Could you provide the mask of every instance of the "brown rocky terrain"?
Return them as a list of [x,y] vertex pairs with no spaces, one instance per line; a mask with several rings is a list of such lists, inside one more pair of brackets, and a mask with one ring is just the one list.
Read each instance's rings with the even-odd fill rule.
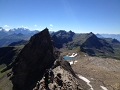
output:
[[89,80],[94,90],[102,90],[102,88],[102,87],[106,89],[103,89],[104,90],[120,90],[120,61],[115,59],[108,58],[92,57],[85,55],[83,56],[81,56],[77,57],[75,61],[76,61],[75,64],[72,64],[72,67],[74,71],[78,74],[83,76]]
[[[70,66],[70,64],[62,58],[60,57],[61,58],[57,59],[53,66],[53,70],[52,70],[54,73],[54,78],[53,82],[48,84],[49,89],[45,89],[45,84],[44,77],[39,81],[40,83],[40,85],[38,89],[35,89],[38,87],[36,87],[32,90],[87,90],[91,88],[85,83],[86,82],[82,80],[77,77],[74,72]],[[61,80],[63,85],[59,84],[60,83],[55,80],[55,79],[57,76],[57,74],[61,74],[61,79],[59,80]]]

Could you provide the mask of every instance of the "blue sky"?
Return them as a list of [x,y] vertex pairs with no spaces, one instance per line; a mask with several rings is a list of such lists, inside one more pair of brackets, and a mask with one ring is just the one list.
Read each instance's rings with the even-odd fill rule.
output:
[[50,31],[66,30],[67,31],[71,30],[78,33],[86,33],[90,32],[97,33],[111,33],[120,34],[120,0],[0,0],[0,27],[2,27],[6,29],[9,29],[21,27],[29,28],[31,30],[36,30],[34,29],[42,30],[46,27],[48,27]]

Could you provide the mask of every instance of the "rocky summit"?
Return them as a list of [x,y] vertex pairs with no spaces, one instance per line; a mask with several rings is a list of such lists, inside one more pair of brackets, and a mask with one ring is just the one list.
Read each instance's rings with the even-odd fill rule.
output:
[[12,70],[13,74],[12,78],[11,78],[13,85],[13,90],[32,90],[32,89],[35,85],[36,81],[40,80],[42,77],[44,73],[45,69],[50,68],[53,64],[57,57],[58,57],[59,53],[54,49],[53,44],[51,41],[51,37],[50,36],[47,28],[45,29],[39,33],[38,33],[31,37],[31,39],[29,41],[21,51],[17,57],[14,63],[14,66]]

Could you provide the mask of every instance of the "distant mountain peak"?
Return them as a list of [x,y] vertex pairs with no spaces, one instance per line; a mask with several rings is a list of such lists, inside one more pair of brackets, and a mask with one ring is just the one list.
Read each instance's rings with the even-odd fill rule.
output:
[[117,39],[113,39],[112,42],[113,43],[120,43]]

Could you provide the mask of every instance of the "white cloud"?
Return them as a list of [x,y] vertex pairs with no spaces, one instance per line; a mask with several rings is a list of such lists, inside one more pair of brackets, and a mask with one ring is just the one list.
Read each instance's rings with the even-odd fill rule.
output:
[[4,27],[10,27],[8,25],[4,25]]
[[29,27],[23,27],[27,29]]
[[9,31],[9,29],[5,29],[5,31]]
[[4,27],[5,31],[9,31],[9,26],[8,25],[4,25]]
[[33,25],[36,27],[37,27],[37,25]]
[[50,24],[51,27],[54,27],[52,26],[54,25]]

